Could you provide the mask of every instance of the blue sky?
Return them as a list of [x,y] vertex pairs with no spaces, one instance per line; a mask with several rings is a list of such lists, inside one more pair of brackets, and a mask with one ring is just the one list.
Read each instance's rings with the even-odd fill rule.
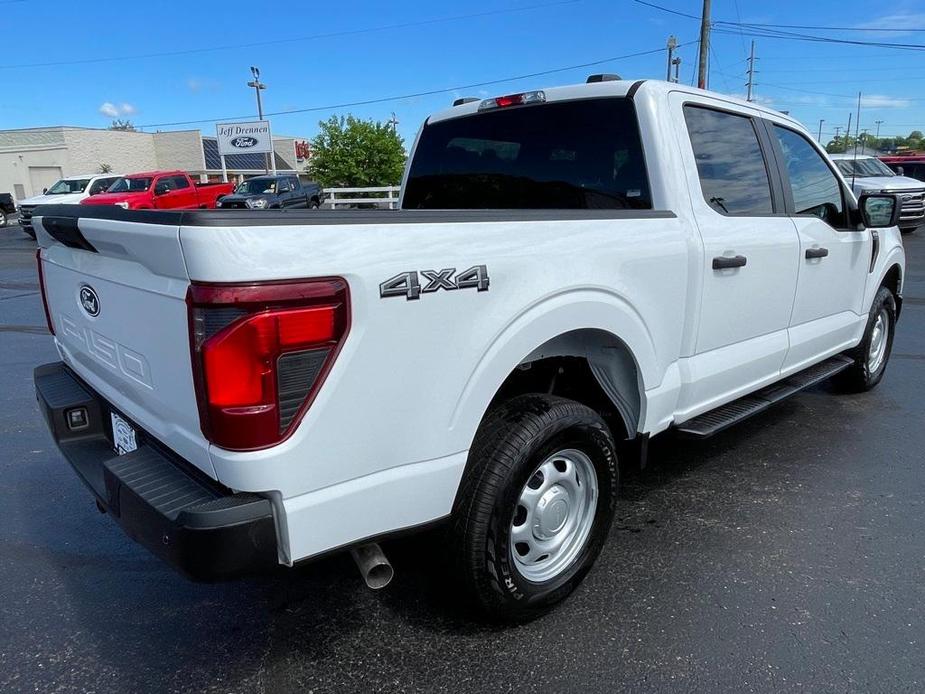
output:
[[[188,3],[65,3],[58,0],[3,0],[0,5],[8,31],[0,66],[7,98],[0,102],[0,128],[70,125],[105,127],[114,116],[162,130],[195,128],[214,133],[214,119],[250,115],[255,109],[248,65],[259,65],[265,83],[264,108],[269,112],[319,107],[474,84],[663,48],[670,33],[681,41],[682,80],[690,83],[696,61],[698,22],[626,0],[495,0],[473,3],[354,0],[346,5],[195,0]],[[860,89],[865,96],[861,125],[890,136],[925,127],[925,52],[757,37],[757,99],[777,109],[790,111],[815,133],[822,118],[824,139],[846,125]],[[713,19],[754,23],[858,27],[865,31],[799,30],[807,34],[857,40],[925,44],[925,0],[885,0],[881,3],[840,0],[757,2],[749,0],[713,0]],[[380,103],[271,117],[274,133],[311,137],[322,117],[348,113],[386,121],[395,112],[407,143],[427,113],[446,107],[455,96],[500,94],[582,81],[591,72],[617,72],[627,78],[665,77],[665,53],[661,52],[526,79]],[[749,34],[714,33],[710,88],[743,96]],[[699,16],[701,0],[654,0],[656,4]],[[202,119],[210,122],[187,125],[158,125]]]

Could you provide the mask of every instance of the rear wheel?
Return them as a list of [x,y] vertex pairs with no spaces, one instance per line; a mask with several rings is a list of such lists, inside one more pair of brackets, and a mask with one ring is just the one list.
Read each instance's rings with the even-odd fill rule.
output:
[[451,532],[454,572],[474,604],[489,618],[507,621],[525,621],[541,615],[570,594],[589,571],[605,542],[614,513],[618,482],[617,459],[613,439],[604,421],[592,410],[574,401],[547,395],[523,395],[506,402],[488,414],[477,435],[470,456],[470,464],[458,495]]
[[876,295],[869,313],[868,322],[862,341],[858,347],[847,354],[854,359],[854,363],[837,377],[840,385],[849,391],[860,392],[872,389],[882,380],[891,353],[894,335],[896,318],[896,303],[892,293],[885,287],[881,287]]

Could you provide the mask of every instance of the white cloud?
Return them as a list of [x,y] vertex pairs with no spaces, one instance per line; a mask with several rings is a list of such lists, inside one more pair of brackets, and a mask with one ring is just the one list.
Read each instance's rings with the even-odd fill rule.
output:
[[[909,34],[914,30],[925,29],[925,13],[897,13],[886,15],[870,21],[858,25],[858,28],[868,29],[869,36],[885,37],[890,36],[894,37]],[[906,30],[901,32],[893,31],[877,31],[885,29],[895,29],[900,28]]]
[[121,116],[130,116],[137,113],[137,108],[132,104],[125,102],[120,103],[118,105],[108,101],[101,104],[98,110],[100,114],[110,118],[117,118]]
[[120,113],[118,108],[110,102],[105,102],[99,106],[99,112],[103,115],[112,118],[118,117]]
[[909,107],[910,101],[906,99],[880,95],[862,95],[861,100],[861,106],[868,108],[904,108]]

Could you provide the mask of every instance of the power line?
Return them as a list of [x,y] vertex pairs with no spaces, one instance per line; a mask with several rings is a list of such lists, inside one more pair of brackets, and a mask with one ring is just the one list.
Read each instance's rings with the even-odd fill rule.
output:
[[[882,47],[907,50],[925,50],[925,44],[912,44],[885,42],[866,41],[817,36],[782,30],[788,28],[800,28],[789,25],[760,24],[736,22],[721,20],[712,20],[711,25],[713,30],[717,32],[731,35],[745,33],[752,36],[840,44]],[[671,14],[694,20],[700,21],[700,17],[644,0],[633,0],[635,3]],[[822,28],[826,30],[839,30],[835,28]],[[868,29],[868,31],[883,31],[879,30]]]
[[[492,80],[431,90],[359,101],[265,113],[264,116],[276,116],[323,111],[388,102],[447,93],[536,77],[590,67],[621,60],[664,52],[665,48],[657,48],[594,61]],[[198,124],[252,118],[253,114],[231,116],[224,116],[193,120],[138,125],[137,128],[151,128]],[[688,44],[679,43],[678,48]]]
[[237,49],[261,47],[378,32],[437,24],[442,23],[548,8],[579,3],[584,0],[559,0],[549,3],[502,9],[414,21],[357,29],[346,30],[255,42],[187,49],[182,50],[107,57],[94,57],[72,60],[0,65],[0,69],[18,69],[102,63],[188,55]]

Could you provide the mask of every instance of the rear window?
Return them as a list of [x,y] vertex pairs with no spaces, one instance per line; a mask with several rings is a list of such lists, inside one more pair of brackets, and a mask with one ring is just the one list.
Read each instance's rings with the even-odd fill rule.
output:
[[424,126],[410,168],[403,203],[405,209],[650,209],[652,205],[635,110],[630,99],[610,97],[501,109],[438,122]]

